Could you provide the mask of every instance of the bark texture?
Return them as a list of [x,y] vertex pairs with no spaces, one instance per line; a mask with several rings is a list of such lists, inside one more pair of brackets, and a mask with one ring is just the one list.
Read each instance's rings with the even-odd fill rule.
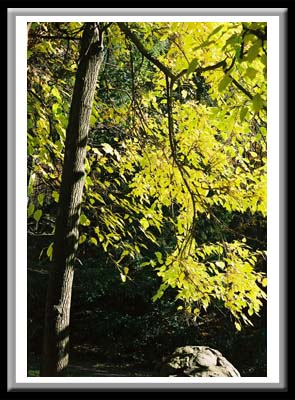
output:
[[98,23],[86,23],[81,42],[80,58],[77,71],[69,117],[69,121],[66,135],[65,154],[59,200],[59,207],[56,221],[53,254],[53,261],[50,271],[46,303],[42,360],[41,369],[41,376],[63,376],[69,360],[69,329],[72,287],[74,275],[74,265],[75,253],[78,246],[79,234],[78,229],[85,176],[84,166],[86,154],[86,148],[89,124],[97,78],[103,57],[102,40],[102,34]]

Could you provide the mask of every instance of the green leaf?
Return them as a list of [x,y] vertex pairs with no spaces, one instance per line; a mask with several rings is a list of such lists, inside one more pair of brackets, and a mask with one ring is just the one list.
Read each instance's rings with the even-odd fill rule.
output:
[[208,38],[209,38],[218,33],[223,27],[223,25],[220,25],[214,29],[210,34]]
[[36,221],[37,222],[39,221],[42,215],[42,210],[39,209],[35,211],[33,217]]
[[85,158],[85,173],[88,174],[90,172],[91,168],[89,163],[88,158]]
[[64,146],[62,142],[59,140],[55,142],[56,148],[57,146],[57,151],[60,152],[61,152]]
[[240,121],[243,122],[248,112],[248,108],[247,107],[243,107],[240,111]]
[[86,176],[85,183],[86,187],[88,188],[89,186],[93,186],[94,184],[91,178],[89,177],[91,176]]
[[254,111],[260,111],[263,107],[264,103],[260,95],[258,94],[257,94],[253,97],[252,102]]
[[155,254],[159,263],[162,264],[163,264],[162,253],[160,252],[155,252]]
[[[66,128],[60,125],[61,124],[56,124],[55,128],[58,133],[59,134],[61,139],[64,141],[66,136]],[[61,119],[59,115],[59,119],[61,123]]]
[[263,278],[261,284],[262,282],[262,286],[265,287],[267,286],[267,278]]
[[190,63],[187,70],[186,74],[188,75],[192,73],[196,70],[198,63],[198,61],[195,57]]
[[104,238],[102,234],[101,235],[100,231],[98,227],[95,227],[94,230],[96,234],[97,235],[100,242],[103,242]]
[[166,283],[162,283],[159,288],[156,294],[152,297],[152,301],[154,302],[162,297],[168,286],[169,285],[165,282]]
[[98,243],[96,238],[92,237],[90,238],[90,242],[97,246]]
[[31,156],[33,155],[34,151],[34,147],[30,145],[28,145],[28,155]]
[[32,118],[28,119],[27,124],[27,129],[32,129],[34,127],[34,123],[32,119],[30,119]]
[[258,71],[255,69],[251,67],[247,68],[246,73],[246,77],[247,75],[250,79],[254,79]]
[[58,204],[59,198],[59,193],[55,191],[53,191],[52,194],[52,196],[56,203],[57,202]]
[[198,46],[194,47],[193,50],[195,51],[202,48],[207,47],[216,42],[214,40],[208,41],[210,40],[207,40],[203,42]]
[[95,125],[97,121],[97,117],[96,117],[92,114],[90,117],[90,126],[94,126]]
[[54,87],[51,92],[53,96],[57,98],[57,99],[61,101],[61,97],[59,92],[57,88],[55,87]]
[[81,244],[85,242],[87,238],[86,235],[82,234],[79,239],[79,244]]
[[44,193],[40,193],[39,195],[38,193],[37,200],[38,198],[38,203],[42,206],[43,205],[44,197]]
[[52,261],[53,251],[53,242],[52,242],[47,249],[47,252],[46,253],[48,257],[50,260],[51,261]]
[[140,264],[140,267],[142,267],[146,266],[151,265],[150,261],[146,262],[144,262]]
[[229,75],[225,75],[219,83],[218,87],[218,91],[221,92],[225,90],[227,86],[231,83],[232,79]]
[[158,292],[152,297],[152,301],[154,302],[162,297],[164,293],[164,291],[158,290]]
[[31,217],[34,211],[35,207],[33,203],[30,203],[29,207],[28,208],[28,217]]
[[262,63],[266,66],[267,64],[267,58],[266,54],[262,54],[261,58],[260,59]]
[[126,282],[126,275],[125,275],[121,273],[120,275],[122,282]]
[[[237,35],[236,33],[234,34],[230,37],[227,39],[226,44],[227,45],[229,44],[233,46],[235,48],[237,44],[240,44],[241,40],[241,39],[240,35]],[[225,49],[226,45],[224,48],[223,46],[223,49]]]
[[58,115],[62,113],[62,110],[59,104],[58,103],[54,103],[52,106],[52,110],[55,115]]
[[255,42],[249,50],[247,54],[247,61],[252,62],[257,56],[261,47],[261,41],[259,40]]
[[84,226],[89,226],[90,224],[90,220],[84,215],[86,214],[81,214],[80,219],[80,224]]
[[200,309],[199,308],[195,308],[193,312],[195,315],[199,315],[200,313]]

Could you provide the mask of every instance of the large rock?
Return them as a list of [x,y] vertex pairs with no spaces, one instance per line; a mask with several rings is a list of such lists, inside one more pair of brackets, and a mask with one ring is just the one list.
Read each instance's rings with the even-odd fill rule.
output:
[[206,346],[186,346],[177,348],[171,356],[167,358],[161,367],[160,372],[160,376],[175,376],[208,377],[239,377],[240,375],[234,366],[218,351]]

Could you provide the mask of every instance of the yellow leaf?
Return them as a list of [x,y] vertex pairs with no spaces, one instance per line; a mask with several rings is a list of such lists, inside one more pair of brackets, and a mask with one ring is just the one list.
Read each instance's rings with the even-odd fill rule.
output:
[[225,266],[225,263],[223,261],[219,261],[215,263],[217,267],[221,268],[222,270]]
[[249,309],[248,312],[249,316],[252,316],[254,312],[253,309]]
[[237,322],[235,322],[235,326],[238,331],[241,331],[241,325]]
[[149,226],[149,221],[148,223],[147,219],[143,218],[140,220],[140,223],[144,230],[146,230]]
[[51,261],[52,261],[53,251],[53,243],[51,243],[48,248],[47,251],[47,255],[50,260]]
[[92,243],[97,246],[98,242],[97,244],[97,239],[93,237],[90,238],[91,243]]

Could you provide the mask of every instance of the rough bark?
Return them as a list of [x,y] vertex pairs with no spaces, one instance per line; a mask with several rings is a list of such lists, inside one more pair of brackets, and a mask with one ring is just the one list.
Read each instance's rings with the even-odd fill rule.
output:
[[69,117],[69,121],[66,135],[65,154],[59,200],[59,207],[56,221],[53,254],[53,262],[50,268],[49,279],[46,303],[41,376],[62,376],[68,364],[69,356],[69,331],[71,298],[74,273],[74,259],[78,244],[79,234],[78,229],[85,176],[84,165],[86,154],[86,148],[89,124],[97,78],[103,57],[102,42],[102,34],[98,23],[86,23],[81,42],[80,58],[77,70]]

